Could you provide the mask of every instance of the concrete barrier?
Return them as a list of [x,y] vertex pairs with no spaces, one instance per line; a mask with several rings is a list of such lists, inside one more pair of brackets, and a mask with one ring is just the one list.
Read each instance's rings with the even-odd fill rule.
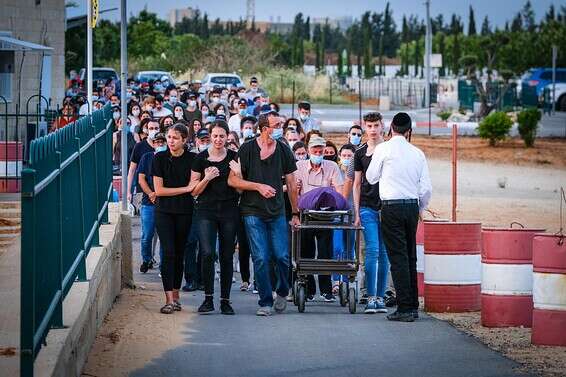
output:
[[[36,359],[34,370],[36,376],[80,376],[97,332],[111,308],[122,287],[123,282],[127,283],[131,282],[131,271],[127,271],[122,267],[129,264],[123,262],[131,259],[132,252],[131,235],[131,219],[127,213],[120,213],[118,205],[111,203],[109,209],[109,224],[100,226],[100,246],[92,247],[87,258],[87,281],[74,283],[63,304],[63,323],[66,328],[50,330],[46,340],[47,345],[43,347]],[[131,270],[131,261],[129,265]]]

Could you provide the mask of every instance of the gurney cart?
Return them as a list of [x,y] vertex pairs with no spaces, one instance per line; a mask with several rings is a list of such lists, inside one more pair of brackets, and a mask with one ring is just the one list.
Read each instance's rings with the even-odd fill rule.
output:
[[[357,285],[356,278],[359,266],[360,254],[360,232],[364,227],[354,225],[354,219],[353,210],[338,210],[332,211],[310,210],[300,210],[300,224],[292,233],[292,264],[294,273],[296,277],[293,285],[294,303],[298,308],[299,312],[304,312],[307,292],[306,288],[308,275],[320,274],[325,275],[334,273],[347,276],[348,281],[344,282],[340,278],[339,293],[339,300],[342,307],[349,306],[349,310],[353,315],[356,311],[357,295]],[[355,234],[354,253],[353,259],[318,259],[302,258],[301,253],[301,232],[308,229],[327,229],[331,231],[341,229],[345,231],[346,235],[345,247],[351,244],[351,239]]]

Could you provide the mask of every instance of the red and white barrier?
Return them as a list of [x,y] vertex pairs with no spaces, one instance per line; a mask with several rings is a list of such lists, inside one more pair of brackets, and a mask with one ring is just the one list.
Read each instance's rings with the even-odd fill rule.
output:
[[0,144],[0,192],[7,193],[16,193],[21,191],[21,172],[23,168],[23,145],[21,142],[7,141],[2,141]]
[[417,266],[417,272],[418,292],[420,298],[424,296],[424,263],[425,258],[424,251],[424,226],[422,221],[419,221],[417,229],[416,238],[416,244]]
[[538,345],[566,346],[566,239],[562,238],[562,243],[559,236],[548,234],[538,234],[533,239],[533,304],[534,302],[531,342]]
[[541,229],[485,228],[482,231],[482,273],[481,296],[481,322],[484,327],[511,327],[518,326],[531,327],[532,319],[532,241],[535,234],[545,231]]
[[480,310],[481,262],[481,223],[433,222],[424,222],[424,252],[425,256],[424,289],[425,310],[429,312],[467,312]]

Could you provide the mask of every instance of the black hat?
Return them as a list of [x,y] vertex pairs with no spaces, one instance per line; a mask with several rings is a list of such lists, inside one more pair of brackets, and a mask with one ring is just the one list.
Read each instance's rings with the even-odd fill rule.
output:
[[207,137],[210,137],[209,131],[205,128],[202,128],[198,130],[196,136],[199,140],[200,139]]
[[153,141],[155,141],[160,140],[165,142],[167,141],[166,138],[165,134],[160,132],[161,133],[156,134],[153,139]]
[[215,120],[217,120],[226,121],[226,117],[225,114],[218,114],[217,116],[216,114]]
[[241,127],[246,123],[249,122],[253,123],[255,125],[257,121],[257,118],[253,116],[247,116],[243,118],[242,118],[240,123]]
[[242,98],[243,99],[239,99],[238,104],[239,105],[246,105],[247,107],[247,102],[246,100]]
[[392,121],[391,126],[395,132],[400,133],[404,133],[411,129],[412,127],[412,122],[410,117],[407,113],[403,112],[399,112],[394,116]]
[[197,95],[195,92],[189,92],[188,94],[188,98],[190,99],[192,98],[196,99]]
[[254,76],[255,77],[251,77],[250,82],[251,83],[257,83],[258,81],[258,79]]
[[164,99],[163,95],[159,94],[158,93],[155,97],[155,101],[163,102],[164,100]]
[[300,101],[298,104],[298,108],[301,109],[310,110],[311,108],[311,104],[309,102],[305,101]]

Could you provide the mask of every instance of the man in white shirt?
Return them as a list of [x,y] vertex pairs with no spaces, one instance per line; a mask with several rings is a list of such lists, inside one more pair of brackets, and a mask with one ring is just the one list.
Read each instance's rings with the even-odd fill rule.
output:
[[392,136],[389,141],[379,144],[375,149],[372,160],[366,172],[366,180],[372,184],[379,182],[380,197],[382,201],[381,219],[382,223],[382,231],[391,266],[391,272],[396,291],[397,303],[397,311],[387,316],[388,320],[407,322],[413,322],[418,316],[418,295],[416,265],[416,231],[419,217],[423,210],[427,208],[432,191],[425,154],[409,142],[411,134],[412,123],[408,114],[401,112],[394,116],[391,125]]
[[169,115],[173,115],[174,114],[170,110],[165,107],[164,106],[164,99],[162,95],[158,94],[155,98],[155,107],[153,111],[153,117],[158,119]]
[[245,99],[241,99],[239,100],[238,101],[238,114],[231,116],[228,122],[228,126],[230,131],[232,131],[237,132],[240,136],[241,128],[241,122],[247,115],[247,102]]

